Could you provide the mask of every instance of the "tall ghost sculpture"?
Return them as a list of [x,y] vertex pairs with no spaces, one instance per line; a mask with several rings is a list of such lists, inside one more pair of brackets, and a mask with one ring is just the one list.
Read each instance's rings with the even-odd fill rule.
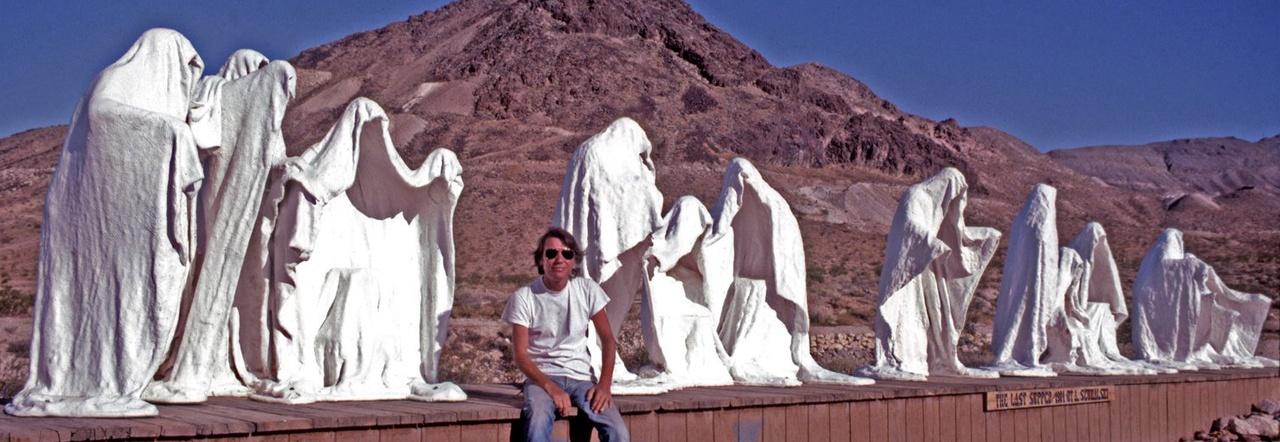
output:
[[730,360],[730,372],[738,383],[758,384],[833,383],[859,385],[872,384],[873,380],[833,372],[817,365],[810,353],[805,258],[799,226],[787,202],[764,179],[749,161],[737,157],[729,164],[723,180],[721,193],[713,210],[714,231],[706,241],[721,268],[710,273],[732,275],[732,279],[722,278],[706,290],[707,303],[712,312],[727,312],[719,319],[721,340]]
[[149,401],[171,403],[196,403],[204,401],[210,395],[246,395],[248,391],[232,373],[228,360],[228,319],[267,184],[269,173],[284,160],[285,149],[281,126],[288,103],[295,93],[296,73],[286,61],[276,61],[257,71],[221,85],[216,106],[221,107],[221,137],[217,148],[204,152],[202,160],[206,177],[199,196],[199,247],[195,257],[190,291],[191,300],[172,370],[163,380],[150,386],[145,396]]
[[[642,259],[648,247],[646,241],[660,224],[663,196],[656,187],[654,168],[651,156],[652,146],[641,128],[635,121],[624,117],[613,122],[603,131],[582,142],[569,162],[550,224],[571,232],[585,250],[581,266],[584,275],[598,282],[611,299],[605,309],[616,336],[626,315],[646,280]],[[632,386],[627,383],[637,378],[622,364],[621,358],[617,358],[613,377],[617,384],[615,393],[648,393],[662,391],[640,385]],[[601,361],[598,351],[592,351],[593,365],[598,368]]]
[[100,72],[78,105],[46,198],[41,236],[29,379],[23,388],[4,409],[7,414],[26,416],[124,417],[156,415],[157,408],[141,400],[141,394],[165,357],[174,333],[182,292],[194,253],[195,203],[202,176],[195,141],[186,122],[190,96],[204,65],[188,40],[172,29],[151,29],[142,34],[124,56]]
[[957,350],[969,307],[980,279],[996,250],[1002,234],[993,228],[965,226],[964,213],[967,202],[967,184],[963,175],[955,168],[945,168],[930,179],[908,187],[902,194],[886,244],[884,265],[881,272],[876,325],[876,365],[863,369],[860,374],[879,378],[903,380],[924,380],[931,375],[944,375],[978,377],[998,377],[994,372],[965,367],[959,360]]
[[1187,370],[1225,366],[1253,367],[1276,366],[1276,360],[1256,356],[1255,352],[1270,303],[1266,296],[1235,291],[1226,286],[1211,266],[1192,254],[1185,251],[1181,231],[1174,229],[1166,229],[1142,261],[1135,283],[1133,295],[1132,340],[1138,358],[1154,364]]
[[1051,345],[1041,361],[1051,364],[1055,371],[1100,375],[1120,375],[1153,374],[1171,370],[1161,370],[1143,363],[1132,361],[1121,354],[1117,343],[1116,328],[1129,316],[1117,267],[1107,240],[1106,232],[1099,223],[1089,222],[1064,251],[1061,259],[1073,261],[1078,258],[1078,271],[1066,282],[1067,288],[1064,301],[1064,310],[1069,332],[1067,345]]
[[992,346],[994,355],[993,368],[1002,375],[1048,377],[1056,374],[1039,360],[1049,346],[1048,330],[1051,324],[1061,324],[1061,305],[1064,289],[1059,287],[1060,257],[1056,225],[1055,188],[1044,184],[1037,184],[1030,193],[1022,209],[1013,222],[998,298]]
[[259,386],[255,399],[292,403],[322,400],[362,400],[408,398],[420,400],[465,400],[466,394],[452,382],[437,383],[440,351],[446,339],[454,287],[453,213],[463,186],[460,163],[451,151],[437,148],[416,171],[402,161],[391,140],[387,114],[373,101],[359,97],[350,103],[326,138],[286,163],[271,250],[271,353],[277,372]]
[[727,366],[728,357],[717,333],[719,310],[712,311],[707,300],[707,288],[718,280],[731,280],[733,274],[722,269],[715,260],[725,258],[706,251],[704,242],[711,233],[712,219],[705,207],[694,197],[686,196],[677,199],[664,218],[664,222],[650,238],[651,247],[645,256],[644,266],[647,277],[641,311],[642,327],[650,360],[665,369],[663,383],[673,388],[696,386],[731,385],[733,381]]

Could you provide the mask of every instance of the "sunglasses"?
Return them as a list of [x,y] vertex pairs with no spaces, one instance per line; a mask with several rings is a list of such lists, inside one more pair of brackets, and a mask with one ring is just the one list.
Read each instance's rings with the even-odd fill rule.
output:
[[546,249],[543,251],[543,255],[546,260],[554,259],[558,256],[562,256],[566,260],[573,260],[576,254],[573,250],[565,249]]

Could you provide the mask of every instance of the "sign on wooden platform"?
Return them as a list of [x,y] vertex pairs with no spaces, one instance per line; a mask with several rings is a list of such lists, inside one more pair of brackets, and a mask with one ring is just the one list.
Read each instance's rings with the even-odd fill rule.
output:
[[1110,402],[1113,392],[1113,386],[1109,385],[1102,386],[1091,386],[1021,390],[991,391],[985,393],[985,411],[994,411],[1066,405],[1101,402]]

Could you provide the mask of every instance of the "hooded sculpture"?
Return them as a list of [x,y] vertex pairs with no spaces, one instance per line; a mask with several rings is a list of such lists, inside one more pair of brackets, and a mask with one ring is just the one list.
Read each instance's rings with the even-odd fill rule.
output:
[[1175,229],[1166,229],[1142,261],[1135,283],[1133,295],[1132,340],[1137,357],[1152,363],[1179,369],[1218,368],[1225,365],[1247,367],[1276,366],[1276,361],[1254,355],[1270,303],[1266,296],[1235,291],[1225,286],[1212,267],[1194,255],[1185,252],[1181,232]]
[[749,161],[737,157],[728,166],[712,216],[715,221],[713,234],[703,240],[716,254],[715,262],[724,267],[707,273],[733,275],[709,286],[705,295],[711,312],[727,311],[720,321],[720,336],[730,359],[730,372],[740,383],[793,384],[797,381],[869,385],[873,380],[836,373],[819,366],[810,354],[809,322],[804,251],[799,226],[787,202],[764,179]]
[[228,360],[228,319],[254,229],[270,172],[284,160],[285,148],[281,126],[288,102],[295,94],[296,73],[286,61],[275,61],[262,69],[221,86],[217,106],[221,108],[221,134],[219,147],[205,152],[202,159],[206,177],[199,198],[199,241],[201,246],[195,258],[191,286],[191,304],[189,313],[184,315],[184,328],[172,370],[165,378],[148,389],[147,399],[155,402],[176,403],[195,403],[204,401],[208,395],[247,394],[248,390],[232,375]]
[[[611,299],[605,310],[616,337],[631,305],[643,287],[646,277],[641,262],[648,244],[643,244],[661,223],[662,195],[656,187],[653,163],[650,156],[653,147],[636,121],[623,117],[611,123],[608,128],[585,141],[578,147],[568,164],[551,223],[570,232],[580,243],[584,253],[580,266],[583,275],[599,283]],[[642,386],[630,391],[627,382],[635,379],[618,356],[614,372],[615,394],[659,392]],[[598,368],[602,360],[598,351],[591,351],[593,366]]]
[[272,381],[261,384],[256,399],[296,403],[320,400],[361,400],[405,398],[424,400],[464,400],[466,395],[453,383],[437,383],[440,351],[445,343],[454,290],[453,213],[463,187],[461,166],[452,151],[435,149],[417,170],[411,170],[402,160],[391,141],[388,118],[383,109],[370,99],[356,98],[324,139],[287,163],[281,186],[274,190],[281,198],[271,246],[271,319],[263,318],[271,328]]
[[1064,300],[1064,309],[1070,342],[1068,346],[1051,346],[1042,361],[1050,363],[1055,370],[1083,374],[1112,375],[1155,374],[1158,370],[1143,363],[1132,361],[1121,354],[1117,343],[1116,328],[1128,317],[1128,313],[1117,267],[1102,226],[1095,222],[1089,222],[1062,253],[1063,259],[1073,261],[1078,258],[1078,270],[1071,279],[1065,282],[1068,286]]
[[1049,345],[1048,328],[1062,312],[1060,307],[1064,289],[1059,286],[1060,258],[1056,225],[1055,188],[1044,184],[1037,184],[1030,193],[1022,209],[1014,220],[998,298],[992,345],[994,355],[993,368],[1002,375],[1021,376],[1053,376],[1054,372],[1039,361]]
[[876,365],[865,369],[861,373],[875,377],[906,380],[923,380],[932,374],[984,377],[995,377],[995,373],[967,368],[959,360],[956,347],[962,333],[968,310],[979,281],[998,245],[1001,234],[993,228],[966,226],[964,216],[967,199],[967,184],[962,174],[954,168],[945,168],[932,178],[907,188],[902,194],[886,244],[885,263],[881,272],[876,325]]
[[713,253],[706,253],[703,240],[709,235],[713,220],[705,207],[695,197],[685,196],[676,200],[664,219],[663,224],[649,239],[651,245],[644,260],[647,277],[641,311],[642,327],[650,360],[665,369],[665,383],[672,388],[695,386],[728,385],[734,383],[727,366],[728,359],[717,333],[719,311],[712,312],[708,306],[706,292],[709,281],[733,277],[729,272],[715,273],[720,268],[709,260],[718,259]]
[[204,65],[188,40],[174,30],[154,29],[144,32],[124,56],[100,73],[76,109],[45,203],[31,347],[30,376],[24,388],[4,409],[9,414],[31,416],[155,416],[157,409],[139,398],[164,358],[174,334],[184,284],[195,249],[195,201],[202,175],[195,141],[187,124],[188,100]]

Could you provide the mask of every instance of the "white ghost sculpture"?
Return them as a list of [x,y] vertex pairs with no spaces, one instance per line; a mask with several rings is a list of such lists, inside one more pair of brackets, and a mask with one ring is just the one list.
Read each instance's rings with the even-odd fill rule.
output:
[[708,307],[706,292],[709,280],[732,277],[730,272],[712,273],[721,267],[708,260],[718,258],[712,253],[704,253],[704,240],[710,233],[712,218],[704,206],[694,197],[684,196],[677,200],[664,218],[663,224],[650,238],[651,247],[643,260],[647,277],[641,311],[642,327],[650,360],[665,369],[665,383],[674,388],[701,386],[732,385],[733,381],[726,364],[728,359],[717,333],[719,310],[713,313]]
[[1135,283],[1133,295],[1132,340],[1138,358],[1154,364],[1185,370],[1200,368],[1216,369],[1225,366],[1250,367],[1277,367],[1276,360],[1256,356],[1255,352],[1270,303],[1266,296],[1235,291],[1226,286],[1211,266],[1191,253],[1185,252],[1181,231],[1174,229],[1166,229],[1142,261]]
[[220,142],[217,148],[202,152],[205,179],[199,195],[198,242],[190,284],[191,304],[182,324],[184,328],[171,372],[160,381],[152,384],[144,396],[149,401],[167,403],[200,403],[211,395],[247,395],[250,390],[231,372],[228,327],[232,305],[268,181],[268,174],[285,159],[285,147],[281,127],[288,103],[295,93],[296,73],[286,61],[276,61],[262,69],[220,86],[218,106],[222,117]]
[[450,382],[437,383],[439,355],[446,338],[454,288],[454,257],[452,218],[462,188],[461,167],[452,151],[435,149],[417,170],[408,169],[391,142],[388,115],[373,101],[357,97],[322,141],[286,162],[280,207],[271,248],[273,275],[271,299],[272,352],[275,382],[262,382],[254,399],[291,403],[340,400],[411,399],[434,401],[466,400],[465,392]]
[[141,394],[164,359],[174,334],[183,290],[195,246],[195,200],[202,176],[195,141],[186,122],[190,95],[204,66],[187,38],[170,29],[151,29],[142,34],[125,55],[100,73],[78,105],[48,191],[42,228],[29,377],[25,386],[4,409],[8,414],[24,416],[120,417],[157,415],[157,408],[141,400]]
[[267,66],[270,61],[266,56],[252,49],[239,49],[232,54],[224,63],[218,71],[217,76],[230,81],[235,80],[248,75],[258,70]]
[[[628,311],[644,286],[646,278],[642,260],[648,247],[646,241],[661,223],[662,195],[656,186],[654,168],[651,156],[652,146],[641,127],[635,121],[624,117],[613,122],[606,129],[583,142],[569,161],[551,222],[552,226],[563,228],[572,234],[582,247],[584,255],[580,265],[584,275],[599,283],[611,299],[605,308],[613,331],[617,335]],[[614,394],[651,394],[669,389],[640,380],[624,366],[619,356],[614,369]],[[597,348],[591,350],[593,367],[598,370],[602,361]]]
[[1054,376],[1055,372],[1039,360],[1049,346],[1049,327],[1054,324],[1065,327],[1061,304],[1065,289],[1059,285],[1061,251],[1058,245],[1055,200],[1057,190],[1047,184],[1036,184],[1030,193],[1022,209],[1014,220],[1011,230],[1008,252],[1005,261],[998,298],[992,346],[994,357],[992,369],[1003,375],[1043,377]]
[[876,364],[858,371],[862,375],[887,379],[924,381],[930,375],[943,375],[990,378],[999,376],[993,372],[965,367],[959,360],[957,346],[963,330],[969,307],[980,279],[996,250],[1002,234],[993,228],[965,226],[964,213],[967,202],[967,182],[958,170],[948,167],[929,179],[909,187],[903,192],[887,239],[878,295]]
[[1055,371],[1095,375],[1138,375],[1174,372],[1131,360],[1121,354],[1117,342],[1116,329],[1128,316],[1118,270],[1103,228],[1099,223],[1089,222],[1063,252],[1060,260],[1073,262],[1076,269],[1060,286],[1067,285],[1063,307],[1069,331],[1069,343],[1051,344],[1042,361],[1050,364]]
[[720,276],[705,292],[709,309],[713,312],[726,311],[720,321],[720,337],[730,360],[730,372],[738,383],[755,384],[793,385],[798,382],[870,385],[874,380],[834,372],[819,366],[812,358],[810,350],[805,258],[799,226],[787,202],[764,179],[749,161],[737,157],[728,166],[722,184],[722,189],[711,215],[715,222],[712,235],[704,240],[713,257],[709,262],[716,263],[722,268],[707,271],[708,275],[732,275],[732,279]]

